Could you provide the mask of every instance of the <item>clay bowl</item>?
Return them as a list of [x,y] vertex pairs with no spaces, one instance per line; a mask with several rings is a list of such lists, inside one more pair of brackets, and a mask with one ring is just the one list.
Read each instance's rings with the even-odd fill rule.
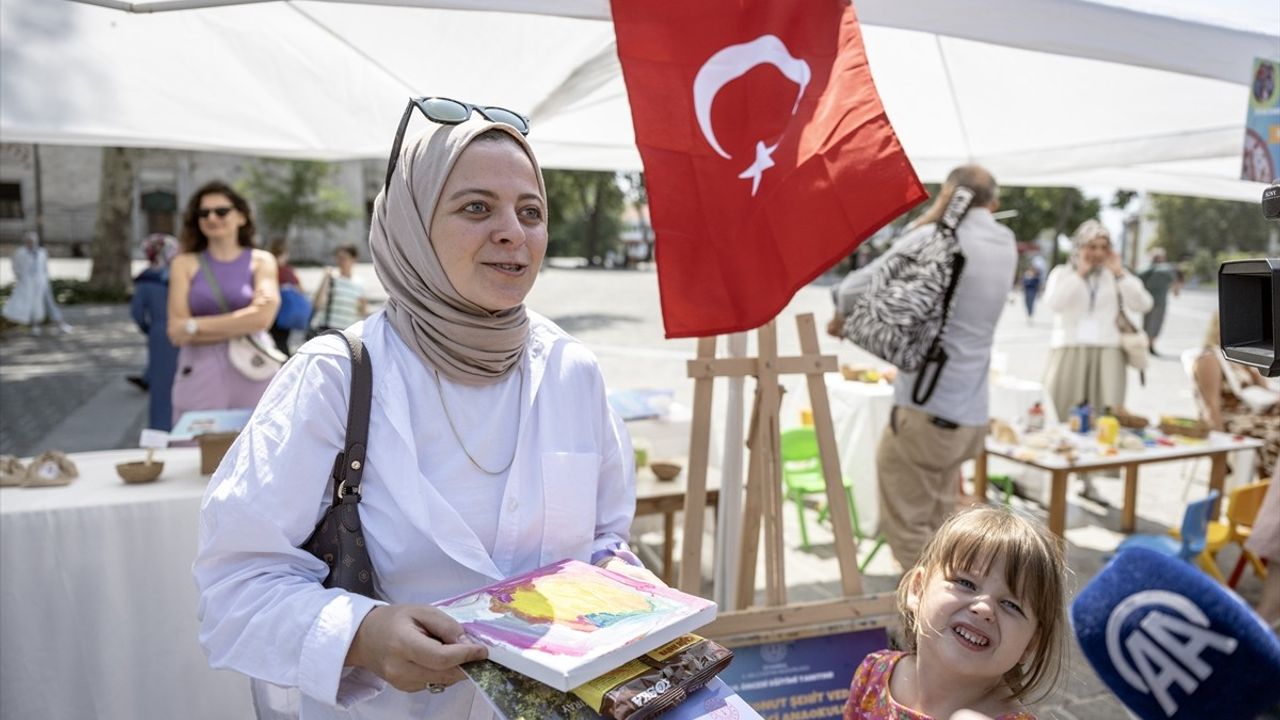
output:
[[151,482],[157,479],[163,471],[164,463],[160,461],[154,461],[149,465],[144,461],[136,461],[116,464],[116,471],[126,484],[135,484]]
[[672,481],[682,472],[682,467],[679,463],[656,461],[649,464],[649,468],[660,481]]

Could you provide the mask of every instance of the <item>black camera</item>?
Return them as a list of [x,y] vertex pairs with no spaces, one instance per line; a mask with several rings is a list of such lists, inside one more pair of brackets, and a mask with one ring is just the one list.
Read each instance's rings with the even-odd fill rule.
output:
[[[1257,368],[1266,377],[1280,376],[1280,352],[1276,342],[1280,337],[1280,298],[1276,294],[1280,287],[1280,257],[1252,260],[1226,261],[1220,267],[1218,277],[1220,342],[1224,356],[1230,361]],[[1264,190],[1261,203],[1264,216],[1271,220],[1280,220],[1280,181]]]
[[1264,216],[1268,219],[1273,220],[1280,220],[1280,180],[1264,190],[1261,203]]
[[1280,257],[1267,259],[1227,261],[1220,266],[1218,277],[1220,342],[1224,355],[1228,360],[1257,368],[1265,377],[1274,377],[1280,374],[1276,341],[1280,336],[1276,323],[1280,320],[1280,297],[1275,293],[1280,287]]

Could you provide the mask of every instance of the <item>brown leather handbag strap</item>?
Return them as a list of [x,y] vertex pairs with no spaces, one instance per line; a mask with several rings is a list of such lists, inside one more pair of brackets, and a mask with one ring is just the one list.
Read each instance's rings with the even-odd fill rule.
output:
[[352,364],[351,388],[344,450],[336,456],[333,472],[334,490],[334,506],[344,501],[359,502],[360,486],[366,458],[372,391],[372,374],[369,360],[359,337],[342,330],[327,330],[320,335],[335,335],[343,338],[348,348]]

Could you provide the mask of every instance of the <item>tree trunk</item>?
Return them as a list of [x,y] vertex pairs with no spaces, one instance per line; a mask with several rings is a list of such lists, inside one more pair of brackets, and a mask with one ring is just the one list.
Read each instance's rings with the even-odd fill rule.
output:
[[583,237],[583,246],[589,267],[597,267],[600,263],[597,247],[597,220],[600,195],[595,183],[588,177],[584,177],[580,192],[580,199],[584,214],[584,222],[582,227]]
[[92,268],[89,284],[92,289],[122,293],[127,292],[131,279],[130,270],[134,172],[134,150],[127,148],[104,148],[103,155],[98,218],[91,250]]
[[1059,237],[1063,232],[1068,221],[1074,211],[1074,198],[1071,192],[1068,190],[1064,192],[1059,211],[1058,219],[1055,225],[1051,249],[1051,256],[1048,263],[1049,271],[1056,267],[1059,248]]
[[599,221],[602,192],[597,181],[592,204],[588,208],[588,213],[585,224],[586,242],[588,250],[588,255],[591,259],[591,265],[603,264],[603,259],[600,258],[599,244]]

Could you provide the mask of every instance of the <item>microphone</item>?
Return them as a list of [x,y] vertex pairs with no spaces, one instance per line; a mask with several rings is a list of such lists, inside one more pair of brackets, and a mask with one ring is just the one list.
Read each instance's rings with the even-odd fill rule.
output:
[[1280,702],[1280,642],[1243,601],[1188,563],[1147,549],[1135,548],[1120,551],[1078,595],[1071,606],[1071,624],[1083,653],[1098,675],[1130,711],[1144,720],[1201,720],[1207,718],[1252,718]]

